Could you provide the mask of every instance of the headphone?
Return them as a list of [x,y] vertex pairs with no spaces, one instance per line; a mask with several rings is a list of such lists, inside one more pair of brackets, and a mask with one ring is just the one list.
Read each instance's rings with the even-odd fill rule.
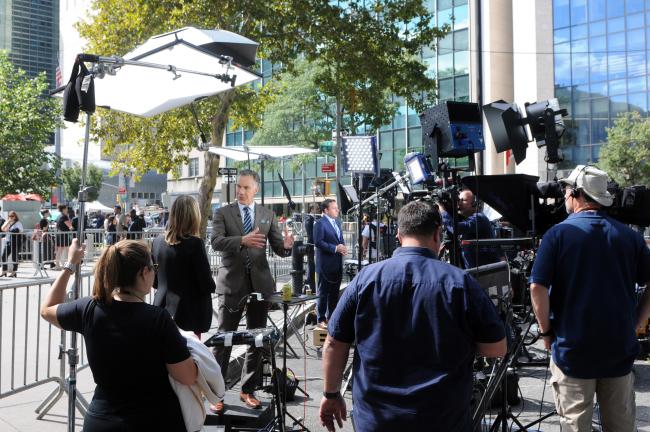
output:
[[584,165],[581,169],[576,176],[573,183],[571,192],[570,193],[570,197],[574,198],[574,199],[578,197],[580,194],[579,190],[578,192],[577,180],[579,177],[590,165]]

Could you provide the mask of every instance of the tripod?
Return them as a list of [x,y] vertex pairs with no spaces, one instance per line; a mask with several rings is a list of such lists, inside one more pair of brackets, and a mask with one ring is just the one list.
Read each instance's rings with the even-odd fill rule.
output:
[[[280,380],[278,372],[279,370],[276,366],[274,347],[272,347],[271,358],[271,365],[275,379],[273,383],[274,398],[276,401],[276,415],[269,425],[269,431],[290,432],[294,432],[303,431],[310,432],[308,428],[304,425],[303,420],[294,416],[288,412],[286,403],[287,393],[287,351],[288,313],[288,308],[290,304],[300,304],[312,298],[306,297],[304,298],[295,298],[289,301],[281,301],[283,313],[282,340],[283,338],[282,361],[282,368],[281,372],[282,380],[282,389],[280,389]],[[293,426],[299,425],[300,429],[287,429],[286,420],[287,415],[293,422]],[[305,395],[310,396],[298,387],[296,389],[301,391]],[[272,298],[272,301],[277,299]]]

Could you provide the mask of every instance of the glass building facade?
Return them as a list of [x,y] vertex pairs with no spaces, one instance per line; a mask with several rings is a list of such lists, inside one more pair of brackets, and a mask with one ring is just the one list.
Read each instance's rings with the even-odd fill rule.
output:
[[[427,5],[435,14],[437,27],[449,23],[453,31],[444,39],[439,41],[437,50],[426,47],[422,48],[421,59],[427,66],[427,73],[438,80],[438,95],[440,101],[453,100],[468,101],[470,84],[469,71],[470,58],[469,41],[469,9],[468,0],[427,0]],[[406,153],[421,149],[422,143],[421,131],[418,113],[408,106],[402,98],[394,97],[393,101],[397,106],[397,110],[392,120],[378,131],[357,131],[357,134],[376,134],[381,155],[380,166],[391,170],[404,171],[403,158]],[[321,174],[321,164],[335,162],[333,157],[322,156],[307,165],[305,169],[306,195],[312,195],[311,186],[316,179],[335,178],[334,174]],[[303,195],[302,173],[292,173],[288,163],[280,168],[280,172],[287,183],[292,196]],[[265,196],[270,197],[282,197],[282,190],[276,174],[277,170],[266,170],[265,175]],[[234,130],[229,128],[226,137],[226,146],[247,144],[253,135],[254,131]],[[267,82],[281,68],[262,60],[259,64],[259,71],[263,76],[261,83]],[[350,178],[343,177],[341,182],[349,184]],[[331,192],[335,193],[335,183],[331,182]]]
[[26,71],[29,77],[33,77],[45,70],[51,88],[55,88],[55,71],[58,63],[59,17],[59,0],[0,0],[0,49],[8,50],[10,59],[15,66]]
[[644,117],[648,111],[648,78],[647,60],[650,53],[650,0],[553,0],[554,73],[555,93],[562,107],[569,111],[569,116],[565,118],[566,129],[562,145],[565,157],[564,166],[569,167],[598,160],[600,148],[607,138],[605,128],[611,126],[619,113],[638,110]]

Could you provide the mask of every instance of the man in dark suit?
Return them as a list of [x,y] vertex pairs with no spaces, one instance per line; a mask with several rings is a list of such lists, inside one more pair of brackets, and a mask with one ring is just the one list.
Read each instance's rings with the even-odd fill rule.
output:
[[[266,299],[276,290],[275,282],[272,276],[266,256],[267,239],[273,250],[278,256],[290,256],[294,238],[285,231],[284,241],[272,212],[266,208],[255,204],[254,198],[259,189],[259,177],[256,172],[249,170],[241,170],[236,185],[237,202],[217,209],[213,218],[211,243],[214,250],[222,252],[222,260],[217,273],[218,315],[218,332],[235,331],[246,308],[247,329],[261,328],[266,326],[269,303]],[[258,374],[261,364],[261,349],[249,346],[242,374],[242,384],[240,397],[250,408],[260,408],[260,402],[254,397],[254,390],[258,380]],[[231,351],[231,347],[214,347],[215,359],[220,365],[223,376],[227,377],[227,369]],[[223,412],[223,403],[219,403],[212,409],[218,413]],[[260,293],[263,299],[256,300],[252,293]]]
[[325,199],[321,207],[324,216],[314,224],[314,242],[316,249],[316,270],[318,277],[317,321],[320,327],[325,328],[327,323],[337,304],[343,269],[343,258],[347,253],[342,233],[342,227],[338,219],[339,209],[337,202],[332,199]]

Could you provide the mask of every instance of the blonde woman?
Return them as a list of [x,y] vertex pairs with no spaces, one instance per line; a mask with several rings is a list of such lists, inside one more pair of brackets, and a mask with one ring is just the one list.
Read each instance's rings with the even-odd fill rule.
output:
[[196,382],[197,368],[189,353],[186,340],[180,333],[167,312],[144,302],[145,296],[150,292],[155,275],[155,268],[146,243],[126,239],[105,249],[95,267],[93,296],[65,303],[67,285],[76,265],[81,262],[85,251],[74,238],[68,250],[69,261],[56,279],[41,306],[41,317],[59,328],[83,334],[86,345],[89,363],[96,386],[93,398],[85,417],[83,431],[142,431],[146,430],[185,431],[185,424],[178,399],[170,384],[169,375],[182,384],[191,385]]
[[189,195],[181,195],[174,202],[171,208],[168,224],[164,237],[159,237],[154,240],[152,250],[153,260],[158,266],[158,272],[154,286],[157,290],[154,299],[154,304],[167,310],[181,329],[194,332],[200,339],[200,334],[209,330],[212,317],[212,294],[216,288],[203,240],[199,237],[200,213],[197,201]]

